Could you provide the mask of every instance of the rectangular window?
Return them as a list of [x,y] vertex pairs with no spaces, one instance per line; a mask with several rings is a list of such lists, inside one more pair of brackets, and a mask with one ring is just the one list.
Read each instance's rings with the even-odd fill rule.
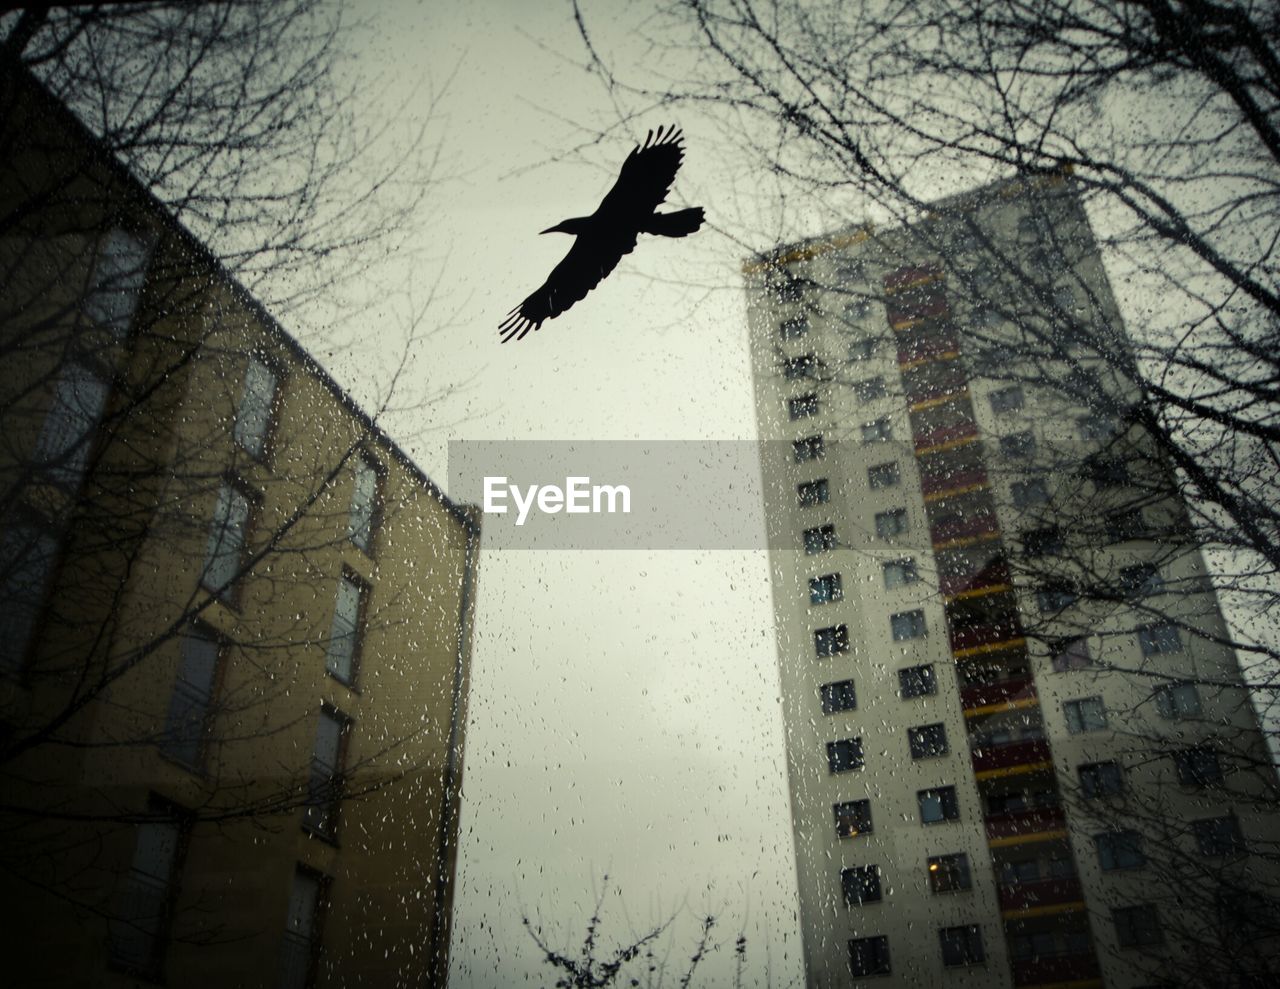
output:
[[833,573],[809,579],[809,596],[811,605],[818,605],[841,600],[843,596],[841,576],[837,573]]
[[22,667],[34,642],[42,609],[51,580],[59,549],[58,539],[35,523],[21,520],[11,522],[0,530],[0,671],[15,671]]
[[793,454],[795,463],[800,463],[820,459],[824,454],[824,438],[820,435],[814,435],[797,440],[793,442]]
[[1163,940],[1157,912],[1154,905],[1145,904],[1137,906],[1113,909],[1112,914],[1120,947],[1125,948],[1157,944]]
[[887,394],[885,382],[883,377],[878,376],[855,382],[852,386],[853,393],[859,401],[869,401],[881,398]]
[[295,871],[290,897],[282,948],[280,989],[306,989],[314,983],[320,945],[324,903],[327,883],[324,877],[299,865]]
[[1105,729],[1107,725],[1105,709],[1101,697],[1096,696],[1063,702],[1068,732],[1072,734],[1085,733]]
[[911,755],[914,760],[939,756],[945,754],[948,750],[948,746],[944,723],[936,723],[908,729],[908,738]]
[[1064,545],[1062,530],[1056,525],[1022,532],[1021,538],[1023,553],[1027,558],[1036,558],[1061,555]]
[[123,229],[115,228],[110,231],[100,246],[95,262],[90,289],[84,301],[84,313],[92,320],[108,329],[118,339],[123,339],[130,331],[140,295],[145,281],[148,257],[150,252],[148,245]]
[[1024,404],[1024,396],[1021,386],[1014,385],[992,392],[990,396],[990,405],[993,413],[1001,414],[1021,409]]
[[904,699],[909,699],[937,694],[937,683],[933,664],[927,664],[905,668],[898,671],[900,697]]
[[122,878],[109,922],[110,957],[113,964],[153,979],[160,977],[169,934],[169,926],[179,873],[184,826],[176,809],[153,797],[147,810],[154,819],[137,824],[134,851],[130,869]]
[[1127,467],[1124,461],[1115,457],[1093,457],[1088,462],[1087,468],[1089,476],[1096,488],[1102,490],[1124,485],[1130,482]]
[[1037,608],[1042,613],[1054,613],[1062,611],[1075,603],[1077,596],[1075,589],[1068,583],[1064,581],[1051,581],[1040,587],[1036,592]]
[[817,415],[819,410],[819,402],[816,394],[809,394],[788,400],[789,417],[793,421]]
[[1029,430],[1001,437],[999,442],[1001,453],[1008,458],[1017,459],[1028,459],[1034,455],[1036,448],[1036,441],[1034,436]]
[[779,330],[782,340],[795,340],[804,337],[809,329],[808,317],[800,315],[780,321]]
[[1158,686],[1154,692],[1157,709],[1162,717],[1169,719],[1181,719],[1197,717],[1203,712],[1197,688],[1193,683],[1172,683]]
[[949,820],[955,820],[959,818],[958,800],[954,786],[944,786],[918,791],[917,796],[921,821],[924,825]]
[[371,554],[375,535],[380,522],[381,492],[381,467],[371,458],[363,454],[355,459],[352,497],[350,505],[347,531],[348,537],[352,543],[367,554]]
[[1145,865],[1147,860],[1142,848],[1142,838],[1138,832],[1130,830],[1106,832],[1094,836],[1100,867],[1105,871],[1112,871],[1136,868]]
[[909,558],[882,563],[884,586],[890,589],[914,583],[919,580],[919,576],[915,561]]
[[836,832],[838,837],[845,838],[873,832],[870,800],[864,799],[833,804]]
[[965,925],[940,929],[939,934],[944,966],[953,967],[980,964],[985,958],[980,928],[978,925]]
[[827,503],[829,499],[828,481],[824,478],[810,482],[800,483],[797,488],[799,505],[803,507],[810,507]]
[[1173,757],[1179,782],[1186,785],[1204,788],[1217,785],[1223,782],[1223,774],[1217,752],[1207,747],[1201,746],[1187,749],[1174,753]]
[[967,854],[962,853],[952,854],[932,857],[927,860],[930,885],[931,891],[936,894],[963,891],[971,888],[972,884]]
[[339,579],[335,608],[326,657],[326,671],[346,685],[354,685],[358,664],[369,588],[353,574],[347,572]]
[[165,730],[159,747],[166,756],[196,771],[203,766],[204,749],[210,721],[219,661],[220,644],[209,629],[194,627],[185,633],[181,640],[178,672],[170,698]]
[[888,441],[892,439],[892,433],[890,419],[886,416],[862,425],[861,430],[861,436],[863,444]]
[[786,358],[783,363],[784,379],[789,380],[797,380],[810,377],[816,377],[821,366],[820,362],[814,353],[809,353],[804,355]]
[[841,885],[846,906],[858,906],[881,901],[882,895],[879,866],[866,866],[846,868],[841,870]]
[[321,709],[309,772],[309,783],[303,823],[305,828],[331,840],[335,837],[342,790],[342,775],[347,736],[350,730],[350,720],[337,710],[325,705]]
[[1140,509],[1131,509],[1110,513],[1104,517],[1104,526],[1107,537],[1111,542],[1121,542],[1141,538],[1147,534],[1147,528],[1143,514]]
[[868,467],[868,484],[873,489],[881,489],[896,486],[900,483],[900,474],[898,464],[894,462],[890,462]]
[[246,371],[234,427],[234,437],[237,444],[254,458],[260,460],[266,456],[279,383],[277,374],[265,363],[256,357],[250,357]]
[[870,937],[856,938],[849,941],[850,963],[852,974],[856,978],[891,974],[888,936],[877,935]]
[[907,612],[892,614],[890,620],[892,637],[894,641],[903,641],[923,637],[926,633],[925,617],[923,610],[915,610]]
[[1247,851],[1237,818],[1232,814],[1224,816],[1199,820],[1192,822],[1193,829],[1199,851],[1203,856],[1220,857],[1242,854]]
[[850,679],[821,685],[820,691],[823,713],[829,715],[856,709],[856,694],[854,682]]
[[1124,783],[1120,765],[1112,760],[1090,764],[1085,764],[1078,767],[1078,771],[1082,794],[1086,799],[1095,799],[1122,794],[1124,789]]
[[818,657],[823,658],[846,652],[850,650],[850,641],[848,627],[844,624],[817,629],[814,631],[815,650]]
[[863,768],[864,762],[861,738],[851,738],[826,743],[827,753],[830,774],[835,774]]
[[1119,584],[1122,595],[1130,599],[1139,599],[1162,593],[1164,587],[1164,583],[1157,567],[1151,564],[1140,564],[1122,568],[1119,573]]
[[803,534],[804,549],[807,555],[815,555],[836,549],[837,543],[836,536],[833,524],[827,524],[805,530]]
[[1049,640],[1049,645],[1052,667],[1055,672],[1063,672],[1091,667],[1093,663],[1086,636],[1076,636]]
[[53,482],[69,492],[78,492],[84,477],[109,390],[108,382],[100,375],[79,362],[68,362],[62,366],[56,382],[53,403],[43,422],[33,455],[36,467],[44,471]]
[[908,531],[908,522],[906,510],[902,508],[896,508],[883,512],[877,513],[874,518],[876,535],[881,539],[889,539],[904,534]]
[[1037,478],[1025,481],[1015,482],[1011,485],[1011,495],[1014,505],[1019,508],[1027,508],[1046,503],[1050,500],[1047,485],[1043,479]]
[[1171,622],[1163,621],[1139,627],[1137,631],[1138,639],[1141,650],[1145,657],[1182,651],[1183,646],[1177,626]]
[[[868,337],[853,340],[849,345],[848,358],[850,362],[858,362],[871,359],[875,353],[876,341]],[[856,314],[855,318],[860,318],[865,315],[865,311]],[[845,313],[849,312],[848,306]]]
[[245,564],[245,553],[250,515],[250,500],[246,493],[234,484],[225,481],[220,488],[210,532],[202,576],[202,585],[228,603],[235,602],[237,581]]

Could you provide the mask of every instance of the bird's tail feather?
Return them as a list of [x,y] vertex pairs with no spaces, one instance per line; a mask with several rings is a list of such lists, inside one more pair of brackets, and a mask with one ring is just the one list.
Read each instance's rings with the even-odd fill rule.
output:
[[700,206],[666,213],[655,213],[644,221],[641,230],[646,233],[671,237],[683,237],[698,230],[704,221],[704,209]]

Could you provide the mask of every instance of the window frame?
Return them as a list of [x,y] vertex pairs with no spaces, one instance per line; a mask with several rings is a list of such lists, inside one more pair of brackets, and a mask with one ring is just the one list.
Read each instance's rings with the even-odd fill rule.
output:
[[[270,465],[274,458],[276,436],[281,415],[286,377],[282,362],[260,350],[253,350],[248,353],[244,373],[241,378],[240,394],[236,402],[232,428],[232,440],[236,448],[244,453],[255,463]],[[262,448],[255,452],[241,434],[246,398],[249,394],[251,373],[255,365],[262,368],[273,377],[273,385],[270,397],[263,412],[261,435],[256,441]]]
[[[344,566],[340,573],[329,637],[326,647],[325,673],[345,686],[354,690],[358,681],[362,651],[366,633],[372,585],[352,568]],[[341,636],[349,635],[351,642],[350,652],[344,656],[337,655],[334,647],[341,637],[337,631],[339,621],[339,609],[346,585],[354,587],[356,595],[356,611],[350,632],[342,632]],[[345,674],[336,660],[335,656],[346,664]]]
[[[959,820],[960,816],[958,796],[955,785],[940,785],[933,787],[928,787],[917,791],[917,804],[920,821],[922,825],[926,826]],[[926,801],[936,796],[940,813],[939,817],[929,819],[926,815]]]

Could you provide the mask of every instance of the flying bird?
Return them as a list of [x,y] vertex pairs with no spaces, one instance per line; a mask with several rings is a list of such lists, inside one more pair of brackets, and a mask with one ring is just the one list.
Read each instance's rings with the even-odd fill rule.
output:
[[530,330],[538,330],[543,322],[564,312],[581,299],[615,268],[622,256],[634,250],[639,233],[681,238],[698,230],[705,216],[701,206],[662,213],[656,210],[665,200],[684,156],[682,132],[674,127],[648,131],[644,144],[632,150],[624,162],[614,185],[591,216],[569,218],[540,233],[560,232],[575,235],[575,242],[563,260],[553,269],[546,282],[509,313],[499,326],[502,342],[523,338]]

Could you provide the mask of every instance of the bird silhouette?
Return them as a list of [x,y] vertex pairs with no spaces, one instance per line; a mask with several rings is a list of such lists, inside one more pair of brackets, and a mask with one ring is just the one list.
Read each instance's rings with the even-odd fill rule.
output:
[[540,233],[561,232],[576,235],[575,243],[542,285],[511,311],[499,326],[502,342],[523,338],[530,330],[538,330],[543,322],[564,312],[581,299],[615,268],[623,255],[633,251],[640,233],[680,238],[699,230],[705,215],[701,206],[663,213],[655,211],[665,200],[684,156],[681,130],[673,127],[649,131],[643,144],[632,150],[621,167],[617,181],[591,216],[568,218]]

